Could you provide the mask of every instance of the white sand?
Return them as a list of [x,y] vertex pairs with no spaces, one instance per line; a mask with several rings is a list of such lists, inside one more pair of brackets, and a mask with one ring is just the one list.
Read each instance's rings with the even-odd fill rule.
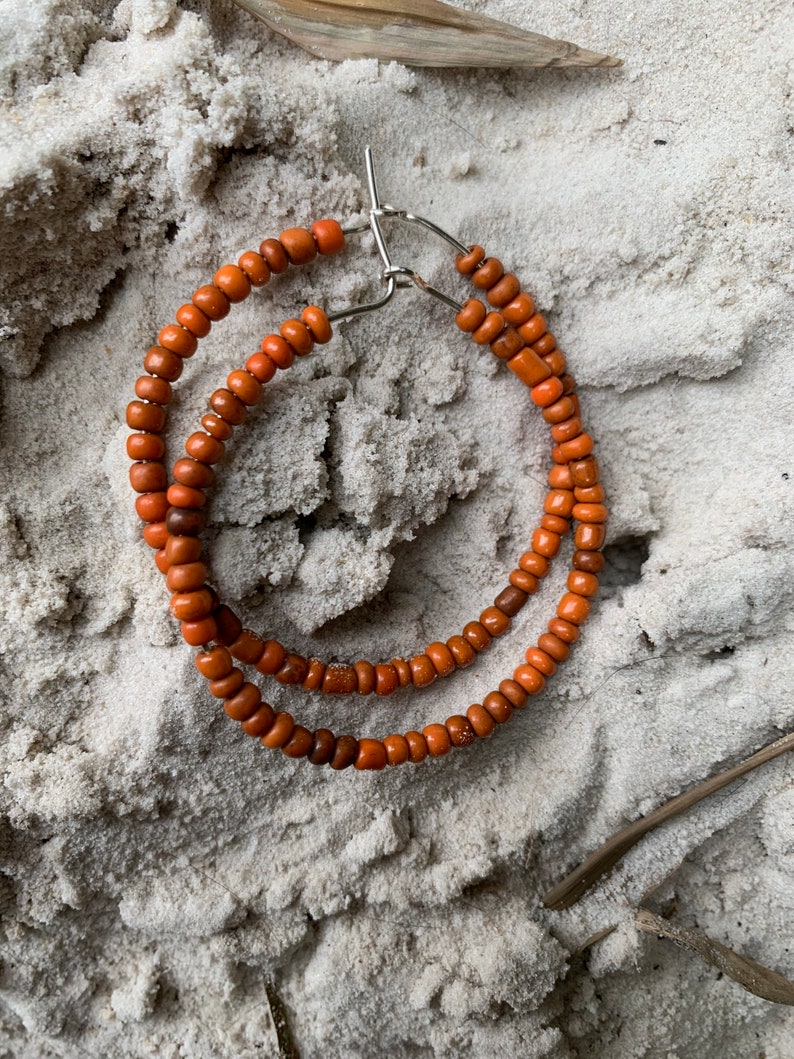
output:
[[[794,792],[791,761],[781,760],[649,837],[582,903],[566,914],[545,912],[538,897],[618,827],[792,727],[794,524],[791,214],[791,20],[784,0],[567,4],[480,0],[475,9],[624,58],[623,70],[537,73],[441,72],[312,60],[224,0],[39,1],[4,10],[2,31],[2,417],[3,909],[1,1052],[12,1057],[251,1057],[277,1054],[262,981],[276,983],[302,1057],[792,1057],[792,1014],[751,996],[690,954],[635,933],[632,914],[641,901],[794,978]],[[571,660],[542,696],[487,742],[439,761],[378,774],[334,773],[261,750],[218,712],[169,620],[163,586],[140,539],[127,480],[124,414],[145,348],[195,286],[263,237],[321,216],[356,217],[364,204],[363,143],[376,149],[384,194],[498,254],[536,295],[569,357],[610,494],[610,566],[603,595]],[[214,580],[255,626],[302,650],[350,660],[413,652],[458,630],[501,589],[539,514],[547,454],[542,426],[521,386],[453,331],[446,309],[407,291],[386,312],[344,325],[332,344],[281,377],[238,440],[212,503]],[[224,374],[309,297],[335,309],[377,290],[375,258],[365,247],[271,285],[235,310],[188,365],[171,418],[173,451]],[[466,709],[509,672],[552,613],[564,562],[504,639],[467,671],[420,695],[336,703],[266,685],[269,700],[313,724],[383,735]],[[439,244],[400,235],[401,255],[464,296]],[[590,936],[615,924],[619,931],[567,963]]]

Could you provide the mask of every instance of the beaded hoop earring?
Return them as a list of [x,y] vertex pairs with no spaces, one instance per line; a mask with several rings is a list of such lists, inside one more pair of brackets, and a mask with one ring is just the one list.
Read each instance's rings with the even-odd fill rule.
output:
[[[544,319],[516,278],[479,246],[466,246],[425,219],[380,203],[370,150],[366,152],[371,207],[366,224],[344,230],[336,220],[320,220],[307,229],[291,228],[215,272],[213,283],[199,288],[149,349],[125,418],[135,432],[126,440],[136,510],[144,524],[143,535],[172,594],[170,608],[188,645],[201,647],[195,664],[228,715],[265,746],[339,771],[351,765],[362,771],[437,757],[486,737],[544,687],[546,681],[567,658],[598,587],[607,513],[591,436],[584,431],[573,379]],[[543,515],[505,590],[456,636],[433,642],[412,658],[341,665],[306,658],[248,629],[209,585],[200,536],[204,526],[206,495],[234,429],[261,398],[263,384],[332,337],[332,323],[384,306],[399,287],[412,283],[456,310],[455,324],[479,345],[488,347],[529,389],[552,433],[552,460]],[[171,484],[166,473],[163,433],[173,386],[199,342],[232,306],[288,268],[342,251],[347,235],[371,230],[383,262],[387,293],[378,301],[329,314],[313,304],[281,325],[208,399],[211,410],[185,442],[186,455],[176,460]],[[386,695],[409,685],[420,688],[471,664],[495,637],[503,635],[546,573],[572,523],[576,522],[572,568],[554,617],[510,677],[465,712],[417,730],[376,739],[334,734],[329,728],[307,729],[286,712],[275,712],[234,661],[247,665],[285,685],[296,685],[307,691]],[[474,297],[461,305],[424,281],[413,269],[392,264],[380,221],[391,216],[433,231],[456,249],[455,268],[483,293],[491,309]]]

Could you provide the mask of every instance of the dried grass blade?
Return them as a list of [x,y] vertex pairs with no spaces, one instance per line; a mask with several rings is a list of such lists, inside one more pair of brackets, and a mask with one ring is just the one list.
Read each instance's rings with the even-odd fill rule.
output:
[[401,0],[388,4],[380,0],[235,0],[238,4],[263,21],[272,29],[321,58],[336,60],[366,57],[424,67],[488,67],[493,68],[575,66],[585,67],[622,65],[620,60],[584,49],[566,41],[556,40],[435,0]]
[[542,897],[543,904],[553,910],[563,910],[572,906],[638,842],[646,833],[758,767],[794,748],[794,732],[770,744],[737,765],[720,773],[670,800],[652,812],[617,832],[567,876]]
[[780,974],[767,968],[753,960],[738,954],[729,948],[691,928],[674,925],[645,909],[639,909],[636,915],[636,922],[639,928],[647,933],[670,939],[680,946],[688,948],[753,994],[771,1002],[794,1006],[794,983]]

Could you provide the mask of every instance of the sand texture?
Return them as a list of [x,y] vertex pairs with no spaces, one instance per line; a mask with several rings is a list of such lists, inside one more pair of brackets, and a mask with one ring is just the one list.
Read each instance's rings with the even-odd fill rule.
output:
[[[539,897],[620,826],[794,728],[794,274],[792,270],[792,22],[784,0],[654,0],[640,5],[469,0],[472,10],[625,59],[620,70],[515,72],[414,70],[365,60],[335,64],[311,58],[226,0],[39,0],[5,8],[0,35],[0,363],[2,392],[0,524],[1,799],[0,1055],[23,1059],[249,1059],[279,1056],[264,983],[280,995],[301,1059],[428,1058],[792,1059],[792,1011],[754,997],[688,952],[636,931],[633,916],[641,904],[794,978],[794,770],[785,756],[648,837],[584,900],[565,913],[546,911]],[[533,294],[567,355],[597,449],[611,512],[603,590],[570,660],[523,712],[487,740],[438,760],[377,773],[333,772],[262,749],[222,714],[168,613],[166,588],[141,537],[127,476],[125,409],[146,350],[196,287],[265,237],[321,217],[360,220],[366,201],[362,147],[373,145],[384,195],[498,255]],[[214,585],[251,626],[303,653],[349,661],[410,655],[461,630],[504,586],[540,515],[549,460],[547,429],[519,381],[454,329],[449,309],[407,289],[384,311],[340,325],[332,342],[279,375],[231,445],[209,504],[208,552]],[[176,384],[167,437],[174,458],[214,388],[307,300],[335,310],[377,295],[379,265],[368,237],[351,238],[345,252],[273,280],[214,328]],[[512,672],[555,610],[571,552],[570,548],[503,638],[466,670],[415,694],[333,700],[261,681],[267,699],[309,726],[383,736],[463,712]],[[459,299],[470,295],[441,242],[391,224],[393,253]]]

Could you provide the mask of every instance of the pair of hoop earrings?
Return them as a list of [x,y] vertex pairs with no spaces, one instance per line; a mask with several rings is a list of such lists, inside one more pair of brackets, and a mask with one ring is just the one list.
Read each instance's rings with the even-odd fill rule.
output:
[[[478,245],[466,246],[428,220],[380,202],[371,153],[367,147],[366,162],[371,205],[366,223],[345,229],[336,220],[319,220],[308,229],[291,228],[215,272],[212,283],[199,288],[158,336],[158,344],[149,349],[125,419],[134,432],[127,438],[131,482],[145,539],[172,595],[170,608],[187,643],[200,648],[194,662],[228,716],[268,748],[335,769],[372,770],[443,755],[487,737],[539,692],[568,656],[598,588],[607,513],[591,436],[584,431],[574,380],[546,322],[516,278]],[[384,307],[399,288],[413,284],[454,310],[456,326],[499,359],[529,388],[530,397],[550,427],[552,461],[543,513],[506,586],[482,613],[445,641],[434,641],[413,657],[343,665],[305,657],[247,628],[212,588],[201,541],[207,495],[233,434],[276,373],[331,339],[333,323]],[[254,288],[266,285],[274,274],[341,251],[348,236],[371,231],[383,264],[384,296],[373,302],[331,313],[311,304],[263,340],[260,348],[211,395],[200,429],[190,435],[168,478],[163,435],[173,386],[203,336]],[[404,687],[422,688],[467,666],[503,634],[546,575],[564,537],[573,527],[574,549],[566,590],[543,634],[525,651],[525,659],[497,688],[465,712],[417,730],[378,739],[303,727],[289,712],[273,710],[235,661],[284,684],[312,692],[387,696]],[[455,250],[455,267],[484,296],[459,303],[426,282],[411,268],[393,264],[381,224],[382,218],[395,218],[431,231]]]

